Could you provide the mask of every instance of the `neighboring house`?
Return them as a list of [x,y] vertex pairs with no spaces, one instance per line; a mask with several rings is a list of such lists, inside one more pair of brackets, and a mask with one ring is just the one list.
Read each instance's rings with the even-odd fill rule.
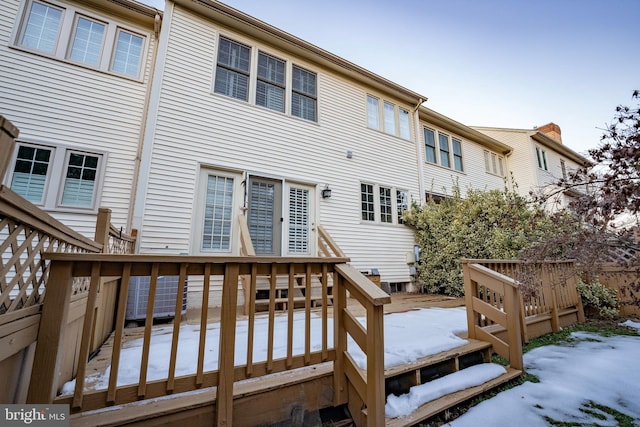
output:
[[[239,255],[237,214],[245,212],[254,248],[259,255],[284,256],[317,256],[317,224],[324,226],[360,271],[379,271],[382,280],[399,289],[410,280],[408,262],[414,246],[414,230],[403,224],[402,213],[414,202],[423,202],[426,191],[447,192],[456,181],[461,186],[503,187],[503,172],[484,173],[482,150],[490,150],[504,156],[511,148],[476,131],[421,106],[426,97],[398,85],[345,60],[219,2],[182,0],[166,2],[157,66],[155,71],[133,226],[139,229],[140,252],[158,254]],[[329,199],[321,196],[324,189],[332,190]]]
[[[591,164],[589,160],[562,144],[561,131],[560,127],[554,123],[550,123],[533,129],[513,129],[482,127],[473,128],[514,148],[512,153],[509,157],[509,172],[517,186],[517,191],[524,196],[528,196],[532,192],[536,193],[553,194],[549,199],[546,206],[548,210],[553,211],[567,207],[573,198],[577,196],[586,189],[579,187],[569,190],[558,192],[557,182],[561,179],[567,179],[570,173],[582,166]],[[487,170],[493,168],[493,160],[490,153],[485,153],[485,166]]]
[[129,0],[86,0],[80,1],[42,0],[3,0],[0,9],[0,113],[20,129],[15,155],[3,183],[76,230],[93,238],[97,211],[101,205],[113,209],[113,223],[126,228],[130,213],[132,189],[135,184],[142,130],[147,112],[145,107],[156,44],[155,32],[159,30],[160,16],[157,10]]

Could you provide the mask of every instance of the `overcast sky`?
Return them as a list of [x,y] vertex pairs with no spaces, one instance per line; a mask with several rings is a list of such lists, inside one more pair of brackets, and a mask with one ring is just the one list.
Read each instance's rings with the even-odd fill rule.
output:
[[[466,125],[527,128],[553,122],[561,126],[564,144],[581,153],[598,145],[604,127],[612,119],[616,105],[631,105],[631,91],[640,88],[640,0],[350,0],[226,0],[227,4],[344,58],[429,98],[425,105]],[[143,0],[162,9],[163,0]]]

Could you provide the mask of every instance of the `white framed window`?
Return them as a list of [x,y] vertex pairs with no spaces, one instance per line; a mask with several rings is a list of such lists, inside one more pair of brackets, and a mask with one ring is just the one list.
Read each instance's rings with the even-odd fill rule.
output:
[[434,131],[428,128],[423,128],[425,141],[425,157],[427,162],[437,164],[436,156],[436,152],[435,133]]
[[367,114],[368,126],[373,129],[380,129],[380,118],[379,103],[379,99],[370,95],[367,95]]
[[452,145],[453,163],[454,169],[460,172],[464,172],[462,157],[462,145],[461,141],[455,138],[452,138]]
[[449,169],[451,166],[450,156],[449,139],[448,135],[438,132],[438,138],[440,157],[440,165]]
[[485,171],[490,174],[497,175],[503,177],[505,176],[505,172],[504,157],[501,156],[493,152],[487,151],[489,150],[484,150],[484,155]]
[[561,159],[560,162],[562,177],[565,180],[567,180],[567,170],[565,161]]
[[59,206],[71,207],[92,208],[95,202],[97,189],[96,185],[100,168],[100,164],[101,156],[68,150],[67,153],[67,158],[65,162],[66,170],[66,175],[63,179],[61,198],[59,202]]
[[384,132],[391,134],[396,134],[395,111],[395,107],[392,103],[385,101],[383,105],[384,128]]
[[58,0],[26,0],[24,11],[16,37],[13,43],[13,47],[42,54],[54,59],[89,68],[120,75],[135,79],[141,79],[143,61],[147,47],[148,36],[122,25],[115,19],[111,19],[76,5],[62,2]]
[[379,186],[379,197],[380,217],[380,221],[384,223],[393,223],[392,202],[391,194],[392,192],[392,188]]
[[234,179],[235,178],[212,173],[207,175],[206,179],[205,200],[204,212],[202,218],[203,223],[201,251],[224,252],[231,252],[233,221],[233,211]]
[[395,105],[394,103],[380,98],[371,94],[367,94],[367,126],[372,129],[381,130],[390,135],[398,136],[409,141],[411,137],[410,126],[409,110]]
[[53,157],[54,149],[50,147],[45,147],[20,144],[18,150],[14,166],[13,174],[10,183],[10,188],[15,192],[27,200],[38,205],[42,204],[48,180],[51,162]]
[[102,55],[103,46],[106,24],[100,22],[94,19],[80,15],[76,15],[75,25],[72,33],[68,58],[70,60],[96,67],[99,66]]
[[144,46],[144,37],[121,28],[118,28],[116,38],[116,45],[111,65],[111,70],[115,72],[133,77],[139,76],[140,70],[141,62]]
[[408,192],[394,187],[368,183],[360,183],[361,205],[361,220],[364,221],[385,224],[404,224],[403,214],[408,208]]
[[249,88],[250,62],[250,49],[249,47],[223,37],[220,37],[218,45],[218,51],[216,73],[214,88],[214,92],[245,101],[248,101]]
[[536,153],[538,168],[543,170],[548,171],[547,161],[546,157],[546,153],[545,150],[539,147],[536,147]]
[[10,188],[25,199],[48,210],[63,210],[96,211],[103,179],[105,154],[84,151],[67,147],[20,142],[17,143],[16,152],[11,169],[12,173],[9,179]]
[[285,109],[285,93],[286,63],[282,60],[259,51],[258,58],[257,85],[256,88],[256,104],[270,109],[284,113]]
[[312,72],[295,65],[292,66],[292,89],[291,112],[292,116],[299,117],[311,121],[317,121],[317,78],[316,74]]
[[398,111],[399,123],[399,137],[409,140],[411,135],[410,132],[410,128],[409,111],[399,107]]
[[396,196],[397,218],[397,224],[404,224],[404,212],[408,210],[408,192],[405,190],[396,190]]
[[365,221],[375,221],[375,213],[374,190],[374,186],[370,184],[361,183],[361,219]]
[[64,9],[50,4],[38,1],[32,1],[27,8],[19,40],[19,45],[54,55],[58,41],[60,29],[64,12]]

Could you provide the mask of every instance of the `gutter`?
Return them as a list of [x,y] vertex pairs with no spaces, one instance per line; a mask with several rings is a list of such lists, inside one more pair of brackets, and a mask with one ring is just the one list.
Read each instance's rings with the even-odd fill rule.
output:
[[426,99],[420,98],[415,108],[413,109],[415,133],[415,140],[416,156],[418,176],[419,202],[421,205],[426,193],[424,179],[424,154],[422,149],[423,145],[420,137],[421,133],[420,116],[419,110],[423,103],[426,102]]

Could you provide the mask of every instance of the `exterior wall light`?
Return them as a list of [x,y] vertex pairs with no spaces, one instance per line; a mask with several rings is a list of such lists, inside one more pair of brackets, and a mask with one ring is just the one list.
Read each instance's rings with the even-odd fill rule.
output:
[[321,192],[323,200],[331,197],[332,190],[330,189],[328,184],[327,183],[325,187]]

